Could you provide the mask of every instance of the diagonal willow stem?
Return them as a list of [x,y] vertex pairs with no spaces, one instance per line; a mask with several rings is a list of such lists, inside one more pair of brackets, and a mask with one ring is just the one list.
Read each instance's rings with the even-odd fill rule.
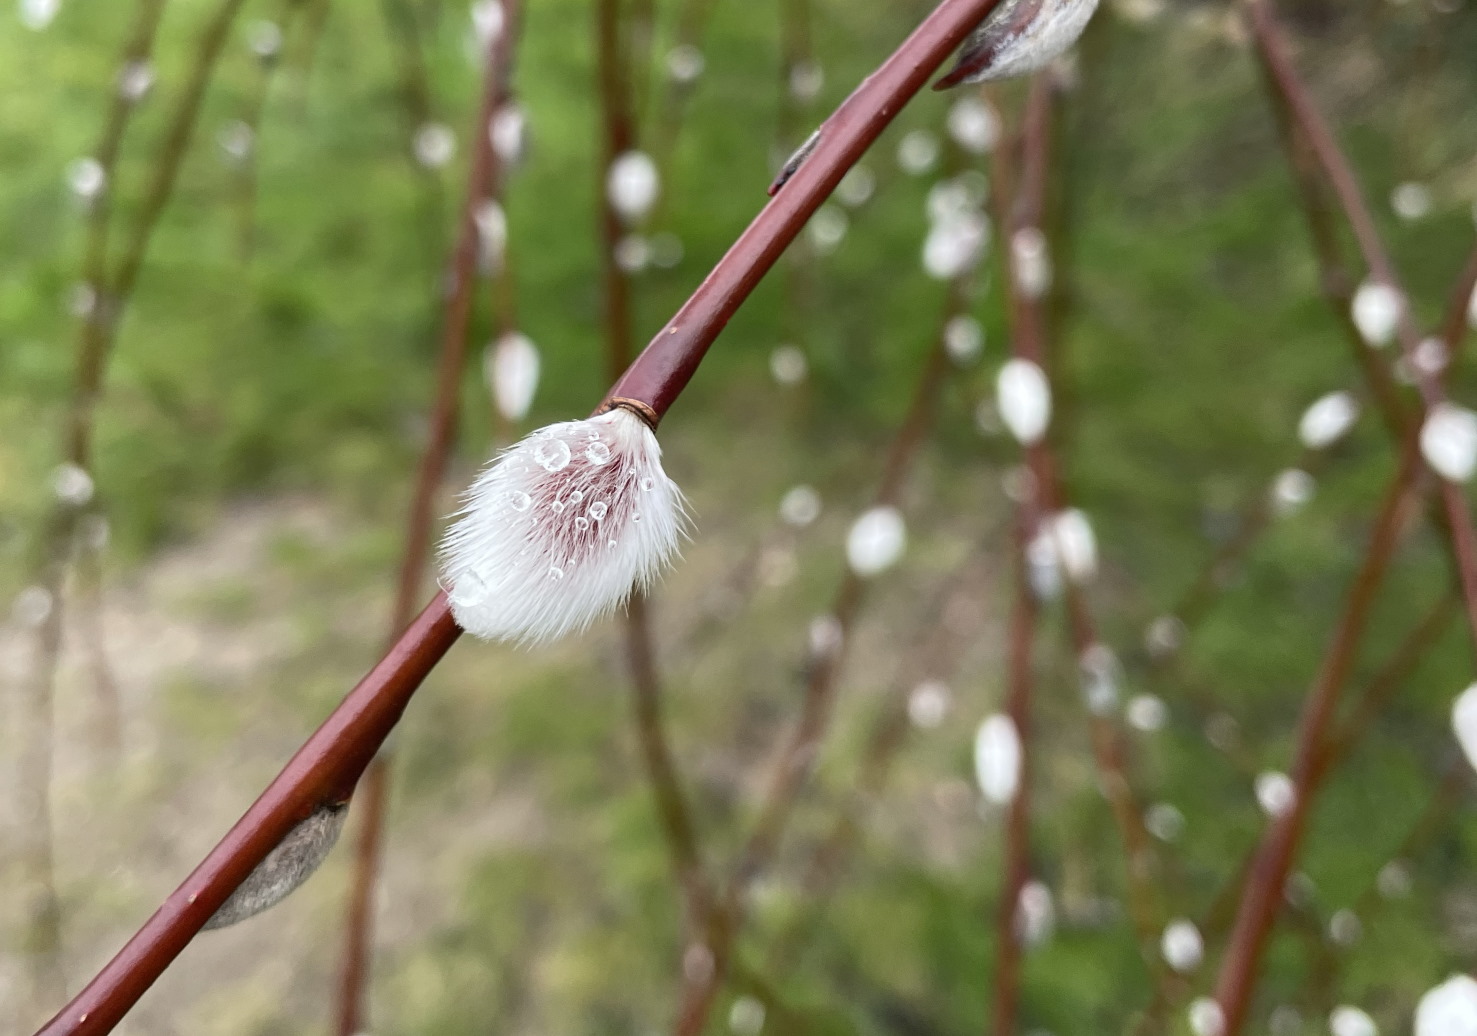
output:
[[[1330,735],[1318,752],[1317,771],[1321,780],[1348,756],[1381,709],[1410,676],[1459,610],[1461,600],[1453,593],[1448,593],[1422,618],[1359,693],[1357,702],[1337,732]],[[1214,898],[1200,927],[1209,942],[1222,937],[1234,921],[1237,902],[1235,896],[1256,856],[1254,851],[1249,853]]]
[[1296,791],[1293,806],[1269,824],[1248,871],[1230,940],[1216,985],[1216,998],[1224,1015],[1225,1036],[1236,1036],[1244,1026],[1260,958],[1272,926],[1320,779],[1320,752],[1358,646],[1366,629],[1374,599],[1392,560],[1400,533],[1417,499],[1411,487],[1420,469],[1417,441],[1407,435],[1396,476],[1385,493],[1365,556],[1304,707],[1292,776]]
[[[1245,0],[1257,50],[1311,153],[1319,164],[1347,219],[1372,278],[1396,290],[1402,301],[1398,333],[1402,353],[1411,371],[1424,406],[1429,409],[1445,400],[1440,374],[1418,361],[1421,333],[1406,294],[1346,155],[1296,72],[1267,0]],[[1471,635],[1477,641],[1477,534],[1469,508],[1459,486],[1442,479],[1439,488],[1450,544],[1463,593]]]
[[[1387,497],[1388,524],[1382,517],[1324,668],[1310,693],[1299,737],[1295,805],[1271,825],[1254,857],[1215,994],[1225,1017],[1226,1036],[1237,1036],[1244,1024],[1260,960],[1305,823],[1306,814],[1321,777],[1319,757],[1333,710],[1376,589],[1394,548],[1393,525],[1421,469],[1415,427],[1404,432],[1399,473]],[[1295,72],[1264,0],[1247,0],[1254,36],[1270,77],[1343,207],[1372,275],[1398,290],[1395,273],[1348,163]],[[1445,523],[1473,634],[1477,637],[1477,544],[1464,498],[1457,486],[1443,480],[1440,486]],[[1419,334],[1408,305],[1403,306],[1399,338],[1426,407],[1444,399],[1439,375],[1413,362]]]
[[[443,318],[441,352],[428,441],[421,458],[408,515],[405,541],[390,624],[390,637],[395,637],[409,624],[425,574],[437,490],[443,482],[455,434],[459,409],[459,390],[465,365],[477,274],[478,239],[477,210],[485,198],[500,191],[499,163],[487,131],[493,116],[509,95],[512,41],[516,38],[512,22],[519,15],[516,0],[504,0],[503,7],[508,24],[489,43],[485,60],[480,105],[471,129],[472,157],[456,246],[450,261],[451,290]],[[366,1028],[366,991],[371,963],[374,895],[388,795],[391,758],[386,750],[375,756],[364,776],[359,801],[362,818],[346,922],[337,1008],[338,1036],[353,1036]]]
[[637,593],[629,602],[626,629],[626,652],[631,675],[638,740],[676,878],[685,900],[688,924],[695,928],[703,924],[712,907],[713,894],[706,870],[690,805],[680,782],[676,761],[667,740],[663,718],[663,689],[657,668],[650,627],[649,602],[645,594]]
[[[956,569],[946,584],[938,589],[934,600],[919,622],[911,661],[900,668],[904,676],[876,719],[867,740],[854,786],[829,830],[810,854],[799,883],[799,893],[807,908],[795,916],[776,939],[767,960],[766,974],[787,974],[796,967],[810,935],[818,928],[839,880],[845,855],[853,848],[861,832],[864,810],[879,798],[889,778],[895,756],[907,740],[910,722],[908,702],[913,683],[907,678],[926,675],[943,679],[953,670],[968,639],[952,633],[942,619],[948,602],[962,584],[982,578],[975,565]],[[989,535],[980,537],[982,545],[996,542],[1000,530],[991,530]]]
[[[230,832],[186,881],[78,995],[39,1031],[39,1036],[98,1036],[111,1030],[256,865],[314,808],[346,794],[388,734],[419,684],[459,636],[445,595],[438,593],[379,663],[327,719]],[[624,374],[611,395],[638,395],[663,414],[690,380],[716,336],[846,171],[966,36],[1002,0],[944,0],[827,122],[829,131],[791,184],[767,205],[662,332]]]
[[1002,0],[943,0],[913,34],[841,104],[819,129],[816,147],[785,187],[774,196],[677,314],[659,331],[643,353],[612,388],[606,398],[627,397],[647,403],[659,416],[664,415],[694,374],[703,356],[745,298],[749,295],[848,170],[884,130],[907,100],[917,93],[964,37],[993,10]]

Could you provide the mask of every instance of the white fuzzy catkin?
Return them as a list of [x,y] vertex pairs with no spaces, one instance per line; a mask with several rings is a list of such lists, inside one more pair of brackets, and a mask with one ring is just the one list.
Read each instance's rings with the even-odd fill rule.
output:
[[1415,1014],[1414,1029],[1415,1036],[1477,1036],[1477,981],[1466,975],[1458,974],[1425,993],[1420,1000]]
[[1051,394],[1049,382],[1041,368],[1032,361],[1013,358],[1003,365],[997,376],[997,405],[1001,418],[1016,439],[1023,444],[1031,445],[1041,440],[1047,429],[1051,413]]
[[459,625],[478,637],[534,644],[547,642],[584,629],[625,601],[635,587],[648,588],[674,559],[686,522],[682,493],[662,470],[658,440],[645,423],[627,410],[617,409],[593,418],[545,426],[505,451],[484,470],[463,497],[464,504],[444,538],[440,551],[441,580]]
[[507,332],[490,346],[484,355],[484,372],[499,412],[507,421],[520,422],[527,415],[538,385],[540,369],[540,355],[538,349],[528,337],[518,332]]
[[992,714],[982,722],[976,732],[974,758],[977,784],[986,800],[997,805],[1007,805],[1013,800],[1019,787],[1023,754],[1018,730],[1013,720],[1006,714]]
[[1464,755],[1472,766],[1477,770],[1477,683],[1472,683],[1458,696],[1453,705],[1451,719],[1453,731]]
[[1477,471],[1477,412],[1446,402],[1438,402],[1430,409],[1420,431],[1420,447],[1425,460],[1439,476],[1453,482],[1465,482],[1470,480]]
[[606,189],[609,202],[623,221],[628,225],[640,222],[653,208],[660,192],[660,177],[654,160],[644,152],[631,150],[616,156],[607,172]]
[[960,64],[970,66],[977,64],[961,82],[974,83],[1023,76],[1041,69],[1068,50],[1080,37],[1098,5],[1098,0],[1006,0],[966,41],[960,55]]

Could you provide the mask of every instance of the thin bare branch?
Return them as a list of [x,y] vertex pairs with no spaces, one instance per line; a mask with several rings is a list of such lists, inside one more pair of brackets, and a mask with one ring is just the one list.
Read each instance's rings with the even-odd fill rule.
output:
[[[489,39],[478,110],[471,127],[472,155],[456,244],[449,263],[450,291],[443,316],[441,348],[436,389],[427,441],[421,457],[407,519],[407,527],[390,624],[391,642],[408,626],[424,582],[438,490],[443,482],[458,423],[459,391],[465,365],[476,288],[479,245],[478,208],[488,196],[499,192],[502,179],[488,130],[492,117],[509,96],[513,26],[505,23],[504,31]],[[390,755],[382,750],[368,766],[358,799],[361,824],[350,893],[337,1006],[338,1036],[354,1036],[366,1029],[366,990],[371,965],[374,895],[389,787]],[[516,0],[503,0],[505,18],[512,22],[519,15]]]

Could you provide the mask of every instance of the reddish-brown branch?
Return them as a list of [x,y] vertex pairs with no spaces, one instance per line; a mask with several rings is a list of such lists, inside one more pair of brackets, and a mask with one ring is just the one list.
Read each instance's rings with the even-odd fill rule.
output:
[[[663,716],[663,692],[650,625],[649,604],[646,594],[638,591],[629,602],[625,622],[625,650],[632,686],[638,740],[678,886],[686,907],[687,924],[695,930],[703,924],[712,898],[698,849],[696,830],[667,739]],[[609,192],[606,176],[617,156],[635,146],[636,132],[632,91],[633,70],[618,0],[601,0],[597,6],[597,52],[604,147],[597,181],[603,294],[605,351],[610,379],[616,378],[629,362],[632,346],[631,277],[615,259],[624,227]]]
[[[390,639],[402,633],[411,617],[424,580],[437,494],[443,482],[457,426],[461,382],[465,366],[476,282],[479,235],[476,214],[484,199],[497,192],[501,179],[487,129],[494,115],[508,97],[512,25],[489,40],[478,112],[471,128],[472,156],[457,239],[450,263],[451,290],[443,316],[441,352],[427,444],[422,453],[408,514],[405,539],[390,622]],[[357,797],[361,822],[346,923],[337,1008],[338,1036],[354,1036],[365,1029],[365,995],[372,957],[374,891],[389,788],[390,757],[382,752],[370,764]],[[517,4],[512,0],[503,0],[506,19],[517,18]]]
[[1398,440],[1412,419],[1388,366],[1366,343],[1353,318],[1352,307],[1355,285],[1344,259],[1335,209],[1330,203],[1322,169],[1303,134],[1297,115],[1280,85],[1278,74],[1262,49],[1258,50],[1259,62],[1284,151],[1293,176],[1318,263],[1320,288],[1343,328],[1352,353],[1390,434]]
[[385,656],[345,698],[217,846],[93,980],[39,1032],[39,1036],[100,1036],[110,1031],[258,863],[303,819],[319,806],[338,801],[368,763],[375,750],[392,729],[415,690],[460,634],[444,594],[438,594]]
[[676,878],[684,897],[689,923],[694,929],[702,925],[711,905],[712,893],[703,862],[695,823],[678,775],[677,766],[666,737],[663,716],[662,687],[656,664],[650,628],[648,602],[644,594],[633,595],[628,609],[626,649],[633,687],[636,724],[642,755]]
[[1016,792],[1006,818],[1002,882],[996,910],[996,963],[992,1030],[995,1036],[1012,1036],[1016,1029],[1020,987],[1020,969],[1023,949],[1018,921],[1020,893],[1029,877],[1030,827],[1030,782],[1032,750],[1031,698],[1034,679],[1032,659],[1038,608],[1029,580],[1025,555],[1038,518],[1027,500],[1018,505],[1013,569],[1016,588],[1008,642],[1006,711],[1017,731],[1020,744],[1020,766]]
[[1469,336],[1470,323],[1468,316],[1474,295],[1477,291],[1477,246],[1473,248],[1462,273],[1452,291],[1441,325],[1441,339],[1445,343],[1450,361],[1454,363],[1460,355]]
[[[1402,300],[1398,333],[1401,349],[1427,409],[1445,400],[1440,373],[1417,361],[1421,335],[1409,297],[1401,287],[1397,273],[1349,161],[1300,78],[1277,27],[1268,0],[1246,0],[1253,36],[1271,79],[1333,191],[1359,245],[1360,252],[1372,278],[1396,290]],[[1446,531],[1463,592],[1470,633],[1477,642],[1477,535],[1469,508],[1459,486],[1442,479],[1439,490],[1446,517]]]
[[695,372],[703,356],[737,309],[848,170],[969,33],[1002,0],[943,0],[914,33],[823,122],[815,149],[791,179],[764,208],[677,314],[666,324],[608,394],[642,400],[663,416]]
[[[1022,133],[1019,185],[1005,236],[1013,355],[1050,371],[1047,349],[1047,317],[1043,300],[1019,291],[1011,242],[1023,229],[1040,229],[1044,221],[1050,173],[1053,89],[1049,75],[1038,75],[1029,94]],[[1150,880],[1152,853],[1141,810],[1133,794],[1122,733],[1110,718],[1094,713],[1090,720],[1091,742],[1101,784],[1123,842],[1130,911],[1138,938],[1147,955],[1157,932],[1155,896]],[[1041,516],[1050,515],[1069,505],[1048,436],[1025,450]],[[1064,575],[1068,621],[1077,660],[1100,643],[1084,591],[1071,577]]]
[[631,73],[622,43],[621,0],[598,0],[596,7],[598,86],[602,118],[602,160],[597,170],[600,221],[604,322],[609,378],[614,382],[629,363],[632,351],[632,319],[627,276],[616,261],[616,253],[624,231],[622,221],[609,196],[607,177],[615,158],[635,147],[635,128],[632,114],[630,92]]
[[[753,827],[739,853],[722,896],[709,913],[706,946],[712,965],[685,983],[674,1033],[678,1036],[697,1036],[702,1032],[730,964],[733,947],[746,919],[745,904],[749,886],[772,858],[815,763],[832,712],[843,655],[865,595],[866,582],[848,567],[833,598],[829,614],[839,635],[837,646],[811,654],[800,714],[781,749]],[[949,366],[941,323],[905,417],[889,449],[872,506],[896,505],[903,481],[922,444],[936,408],[937,398]],[[952,282],[944,313],[954,313],[966,284],[963,279]]]
[[[1359,693],[1356,704],[1337,732],[1330,735],[1320,747],[1315,773],[1319,785],[1359,742],[1378,713],[1426,656],[1460,608],[1460,599],[1449,592],[1422,618]],[[1238,903],[1237,896],[1257,855],[1254,847],[1215,896],[1200,926],[1208,941],[1217,941],[1234,922]],[[1162,1007],[1168,996],[1168,990],[1162,987],[1156,991],[1156,1004],[1151,1013]]]
[[1319,757],[1343,687],[1365,629],[1375,597],[1393,557],[1401,528],[1410,515],[1414,500],[1412,485],[1420,469],[1418,449],[1414,438],[1407,438],[1396,477],[1386,491],[1361,568],[1351,589],[1345,608],[1308,696],[1300,722],[1293,776],[1296,792],[1293,807],[1268,825],[1247,876],[1238,912],[1216,986],[1216,998],[1225,1016],[1225,1036],[1237,1036],[1245,1022],[1262,951],[1269,935],[1320,778]]
[[[444,594],[438,594],[364,681],[340,704],[256,803],[181,887],[77,997],[40,1031],[40,1036],[92,1036],[110,1031],[250,871],[318,803],[341,800],[350,791],[415,690],[459,635]],[[664,330],[626,372],[609,395],[637,394],[663,411],[679,396],[716,336],[839,179],[976,24],[989,14],[1001,0],[944,0],[932,14],[844,104],[827,124],[830,131],[792,184],[766,206]]]

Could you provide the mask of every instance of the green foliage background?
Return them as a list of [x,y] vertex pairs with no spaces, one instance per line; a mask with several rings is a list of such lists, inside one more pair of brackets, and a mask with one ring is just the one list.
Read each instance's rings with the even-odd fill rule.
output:
[[[250,2],[228,48],[111,362],[94,474],[111,524],[110,593],[200,641],[186,658],[167,639],[111,638],[129,708],[123,760],[105,772],[88,763],[86,677],[64,678],[57,818],[71,980],[91,972],[226,826],[374,656],[383,633],[405,506],[432,390],[438,298],[476,88],[462,4],[417,0],[437,115],[459,133],[457,159],[431,175],[414,165],[391,32],[380,4],[333,4],[316,48],[291,33],[262,118],[255,254],[243,261],[237,179],[215,139],[257,89],[245,23],[280,15],[277,4]],[[1084,44],[1059,131],[1057,441],[1074,497],[1093,517],[1106,569],[1091,594],[1107,640],[1130,658],[1249,500],[1296,458],[1295,421],[1313,398],[1357,379],[1347,348],[1317,289],[1317,272],[1255,68],[1223,4],[1183,4],[1140,24],[1106,4]],[[910,554],[900,570],[879,579],[845,675],[837,720],[782,858],[762,882],[735,992],[766,999],[769,1032],[877,1034],[980,1032],[987,1013],[1001,822],[965,792],[974,725],[1000,703],[1009,503],[1000,484],[1017,451],[973,422],[1006,350],[999,291],[977,302],[988,345],[943,395],[935,437],[909,488]],[[662,1033],[672,1013],[682,954],[678,900],[635,747],[617,623],[539,654],[461,644],[420,693],[401,738],[374,1001],[375,1033]],[[893,158],[903,132],[940,128],[952,96],[922,95],[867,158],[880,182],[835,255],[820,257],[801,333],[812,375],[801,390],[774,387],[768,354],[797,323],[777,272],[741,311],[662,430],[670,471],[694,496],[698,534],[655,604],[674,745],[696,801],[710,862],[722,863],[751,820],[772,748],[796,709],[807,622],[828,605],[848,521],[864,504],[935,327],[944,292],[918,266],[929,178],[904,175]],[[1159,882],[1173,913],[1201,920],[1262,827],[1250,778],[1288,765],[1298,712],[1393,464],[1385,435],[1369,414],[1320,478],[1317,499],[1262,540],[1168,682],[1128,682],[1169,702],[1170,727],[1132,740],[1142,799],[1175,803],[1189,821]],[[1477,826],[1463,797],[1412,865],[1414,894],[1366,913],[1363,939],[1316,975],[1318,927],[1364,892],[1424,807],[1455,748],[1445,719],[1452,695],[1472,679],[1471,649],[1454,624],[1319,803],[1303,861],[1309,905],[1272,945],[1256,1019],[1293,1002],[1313,1034],[1332,1002],[1359,1003],[1390,1032],[1405,1031],[1415,998],[1477,952]],[[79,267],[81,220],[64,169],[93,146],[132,4],[70,1],[44,34],[0,20],[0,591],[18,592],[46,497],[73,367],[67,299]],[[1303,66],[1356,161],[1426,324],[1436,320],[1472,241],[1477,178],[1477,13],[1470,4],[1305,3],[1287,6]],[[533,144],[507,199],[523,329],[542,347],[544,370],[532,424],[586,412],[603,391],[595,220],[598,139],[588,0],[531,1],[516,76]],[[1026,958],[1024,1032],[1117,1033],[1148,1002],[1150,981],[1121,912],[1122,854],[1094,780],[1072,666],[1055,615],[1042,641],[1034,871],[1058,896],[1058,934]],[[660,327],[765,200],[779,100],[778,17],[774,6],[719,0],[667,192],[684,259],[638,280],[638,339]],[[141,1006],[133,1032],[320,1033],[327,1026],[347,851],[296,898],[242,928],[205,937]],[[769,970],[777,933],[803,911],[794,878],[850,789],[867,727],[888,698],[930,674],[951,683],[955,705],[943,729],[914,733],[797,965]],[[927,4],[813,0],[826,112],[916,24]],[[126,234],[210,3],[175,0],[162,23],[155,90],[142,108],[114,186]],[[1365,677],[1449,583],[1439,540],[1422,528],[1403,547],[1359,665]],[[480,370],[470,364],[452,498],[495,434]],[[939,586],[955,572],[959,661],[914,657]],[[821,489],[826,514],[802,533],[776,527],[776,501],[799,480]],[[1384,200],[1405,180],[1429,182],[1437,204],[1429,219],[1399,222]],[[1237,721],[1234,751],[1208,746],[1203,726],[1217,712]],[[793,578],[753,581],[752,569],[776,550],[794,555]],[[1219,952],[1213,939],[1207,966],[1181,993],[1205,990]],[[1477,398],[1466,366],[1451,381],[1455,399]],[[1022,90],[999,93],[1013,122]]]

